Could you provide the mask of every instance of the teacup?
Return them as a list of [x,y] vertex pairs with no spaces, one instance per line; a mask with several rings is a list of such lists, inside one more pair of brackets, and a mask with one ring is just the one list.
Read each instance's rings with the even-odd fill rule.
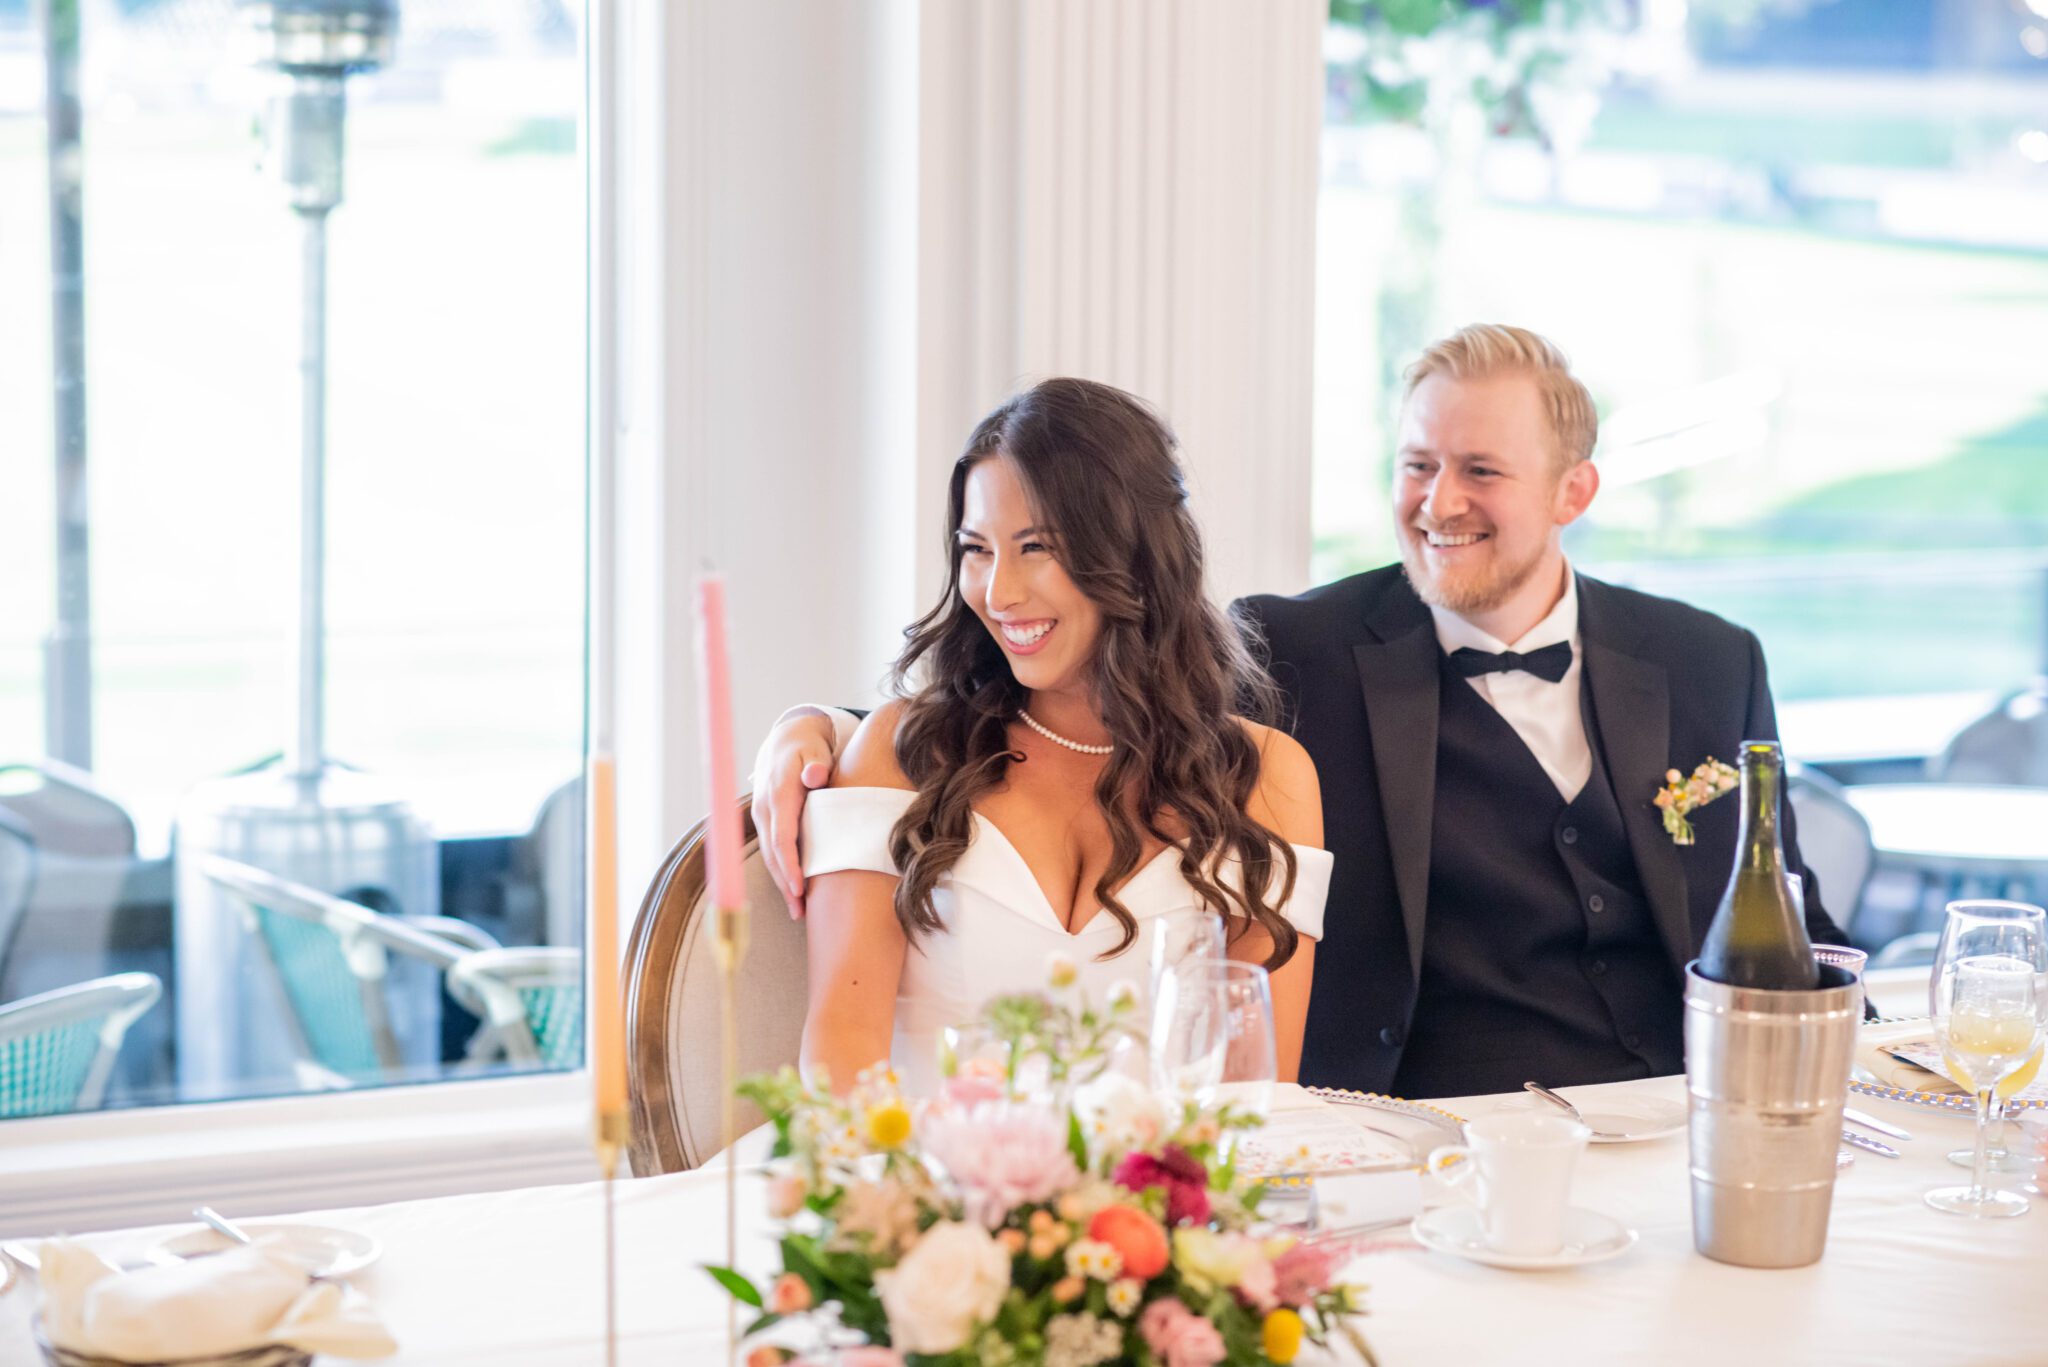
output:
[[1467,1144],[1441,1146],[1430,1153],[1425,1168],[1449,1190],[1477,1206],[1483,1239],[1490,1250],[1516,1256],[1543,1256],[1556,1253],[1563,1247],[1565,1218],[1574,1167],[1592,1132],[1565,1114],[1509,1113],[1484,1116],[1466,1124]]

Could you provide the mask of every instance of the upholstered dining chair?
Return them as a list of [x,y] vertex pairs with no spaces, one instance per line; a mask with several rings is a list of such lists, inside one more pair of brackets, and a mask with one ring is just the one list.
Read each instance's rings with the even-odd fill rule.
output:
[[241,908],[246,928],[271,968],[286,1006],[285,1022],[294,1046],[301,1085],[311,1089],[335,1089],[380,1080],[402,1067],[401,1049],[384,992],[391,953],[422,961],[445,973],[466,954],[500,947],[488,932],[450,917],[389,915],[220,856],[208,856],[204,865],[206,876]]
[[[638,1177],[694,1168],[726,1145],[720,1126],[723,1089],[720,979],[706,894],[705,823],[700,821],[668,854],[643,900],[629,940],[624,971],[633,1171]],[[806,1003],[806,945],[802,923],[792,921],[762,862],[745,797],[740,800],[750,938],[737,983],[738,1064],[741,1077],[797,1062]],[[740,1134],[762,1123],[761,1115],[743,1102],[734,1120]]]
[[117,1056],[129,1028],[159,1000],[162,989],[159,979],[147,972],[127,972],[70,985],[0,1006],[0,1119],[95,1109],[100,1105]]

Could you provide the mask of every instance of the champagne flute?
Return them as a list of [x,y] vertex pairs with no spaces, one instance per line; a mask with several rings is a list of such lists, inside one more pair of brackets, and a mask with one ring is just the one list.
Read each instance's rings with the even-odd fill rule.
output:
[[1199,962],[1189,962],[1165,972],[1155,981],[1150,1034],[1150,1068],[1154,1089],[1180,1102],[1206,1106],[1212,1104],[1223,1078],[1227,1046],[1226,1025],[1221,999],[1212,991]]
[[1205,960],[1186,963],[1172,973],[1173,990],[1184,998],[1197,998],[1209,1004],[1203,1018],[1214,1032],[1202,1042],[1216,1053],[1216,1086],[1208,1089],[1207,1099],[1222,1099],[1237,1109],[1263,1117],[1270,1113],[1277,1072],[1277,1047],[1269,975],[1262,966],[1238,962]]
[[1205,961],[1222,962],[1227,958],[1223,917],[1204,909],[1184,909],[1156,917],[1149,953],[1148,983],[1156,1000],[1159,984],[1164,976],[1182,964]]
[[1935,1029],[1950,1075],[1971,1088],[1977,1099],[1978,1119],[1970,1186],[1930,1190],[1923,1199],[1936,1210],[1979,1218],[2021,1216],[2030,1206],[2024,1195],[1986,1187],[1990,1114],[1999,1084],[2024,1067],[2042,1045],[2048,1010],[2043,988],[2048,979],[2048,944],[2042,908],[2020,903],[1993,901],[1951,902],[1934,967],[1930,1001]]

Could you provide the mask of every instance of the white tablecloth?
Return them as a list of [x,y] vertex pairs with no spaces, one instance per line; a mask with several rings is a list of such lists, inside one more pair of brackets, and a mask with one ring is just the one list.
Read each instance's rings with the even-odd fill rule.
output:
[[[1807,1269],[1762,1272],[1717,1265],[1692,1251],[1683,1135],[1647,1143],[1590,1147],[1578,1173],[1575,1202],[1618,1217],[1642,1231],[1640,1244],[1615,1261],[1582,1269],[1541,1273],[1502,1272],[1413,1247],[1370,1255],[1354,1271],[1370,1285],[1367,1333],[1385,1365],[1536,1363],[1782,1367],[1792,1364],[2048,1364],[2048,1201],[2020,1220],[1975,1222],[1935,1213],[1920,1202],[1923,1190],[1962,1177],[1942,1156],[1969,1137],[1967,1120],[1869,1099],[1858,1103],[1914,1132],[1901,1161],[1864,1154],[1839,1177],[1827,1256]],[[585,1185],[410,1202],[295,1217],[365,1231],[383,1241],[383,1260],[358,1277],[401,1343],[400,1367],[585,1367],[602,1362],[601,1186]],[[692,1367],[716,1362],[723,1338],[724,1300],[698,1266],[722,1257],[722,1170],[618,1183],[620,1362],[638,1367]],[[18,1290],[0,1299],[0,1364],[34,1363],[27,1329],[33,1297]],[[772,1257],[758,1220],[760,1183],[742,1177],[743,1263],[763,1271]],[[145,1247],[164,1231],[135,1231],[93,1239],[116,1254]],[[1682,1078],[1625,1085],[1680,1100]],[[1444,1102],[1470,1119],[1504,1097]]]

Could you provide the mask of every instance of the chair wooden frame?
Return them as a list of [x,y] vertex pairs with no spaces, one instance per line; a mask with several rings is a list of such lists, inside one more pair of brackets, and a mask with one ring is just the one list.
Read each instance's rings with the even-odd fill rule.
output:
[[[641,903],[627,944],[624,989],[631,1129],[630,1162],[634,1174],[644,1176],[693,1169],[710,1155],[699,1151],[677,1127],[667,1047],[673,1035],[674,978],[697,936],[708,933],[708,918],[702,915],[706,889],[706,819],[693,826],[668,853]],[[743,847],[756,841],[749,796],[738,799]]]

